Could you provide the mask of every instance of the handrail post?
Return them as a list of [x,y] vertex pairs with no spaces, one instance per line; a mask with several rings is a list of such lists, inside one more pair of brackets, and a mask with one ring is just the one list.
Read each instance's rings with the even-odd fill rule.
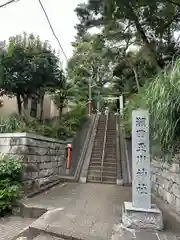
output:
[[102,178],[103,168],[105,153],[105,149],[107,136],[107,132],[108,122],[109,114],[107,114],[106,117],[105,131],[104,136],[103,149],[101,161],[101,181],[102,183]]

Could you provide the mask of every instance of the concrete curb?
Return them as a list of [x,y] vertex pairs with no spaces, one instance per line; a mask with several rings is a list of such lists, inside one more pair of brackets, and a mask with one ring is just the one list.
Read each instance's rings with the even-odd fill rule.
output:
[[[68,231],[69,232],[64,232],[64,230],[59,227],[60,226],[56,227],[47,225],[45,221],[50,215],[63,210],[63,208],[48,208],[41,206],[29,206],[24,204],[20,207],[24,207],[23,214],[24,217],[31,216],[37,217],[37,219],[31,224],[27,227],[22,230],[19,234],[15,236],[12,240],[17,240],[21,239],[32,240],[38,236],[39,235],[44,233],[50,236],[55,237],[66,239],[75,240],[82,240],[82,239],[81,233],[77,232],[72,233]],[[104,240],[95,237],[91,238],[87,235],[82,237],[84,238],[83,239],[92,240]]]
[[83,148],[81,154],[78,166],[77,167],[76,173],[75,175],[77,180],[78,180],[81,174],[81,170],[82,170],[86,155],[88,147],[88,145],[90,141],[94,126],[97,116],[98,115],[93,115],[92,118],[92,120],[87,134],[86,137]]
[[122,187],[123,183],[122,168],[121,150],[119,149],[121,149],[120,142],[120,125],[119,120],[120,122],[119,115],[116,115],[116,151],[117,167],[117,176],[116,183],[117,185],[121,185]]
[[31,198],[51,188],[52,188],[52,187],[64,182],[65,180],[65,178],[60,178],[60,179],[51,183],[46,186],[45,186],[40,189],[38,189],[38,190],[33,192],[26,195],[26,197]]
[[121,148],[120,148],[122,163],[123,180],[123,184],[127,186],[127,185],[131,185],[132,181],[131,177],[130,166],[128,154],[126,140],[125,141],[124,129],[122,125],[120,127],[120,144]]
[[98,121],[99,123],[99,115],[96,115],[96,119],[95,119],[93,127],[91,136],[89,140],[89,145],[90,145],[87,150],[84,162],[81,173],[80,178],[80,183],[86,183],[88,171],[90,161],[91,157],[92,150],[94,142],[95,136],[96,136]]

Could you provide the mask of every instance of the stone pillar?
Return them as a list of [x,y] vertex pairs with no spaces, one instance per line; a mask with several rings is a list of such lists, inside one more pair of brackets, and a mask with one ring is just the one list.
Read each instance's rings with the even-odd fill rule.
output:
[[150,163],[149,140],[149,114],[147,110],[138,109],[132,112],[132,173],[132,202],[125,202],[123,206],[122,220],[124,225],[126,225],[126,227],[137,228],[157,229],[160,230],[163,228],[162,213],[157,207],[157,206],[151,203],[151,193],[150,170]]
[[120,106],[120,114],[123,115],[124,102],[123,99],[124,101],[123,96],[122,94],[119,98]]
[[139,208],[150,209],[151,207],[151,195],[150,172],[150,164],[149,141],[149,115],[148,111],[143,111],[143,113],[140,109],[140,111],[133,111],[132,116],[132,167],[132,192],[133,200],[132,198],[133,207]]

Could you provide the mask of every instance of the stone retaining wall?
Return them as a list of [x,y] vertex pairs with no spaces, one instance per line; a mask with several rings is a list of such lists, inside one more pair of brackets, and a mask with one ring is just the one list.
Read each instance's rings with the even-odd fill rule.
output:
[[151,165],[152,169],[152,188],[154,192],[166,202],[172,206],[176,211],[180,213],[180,168],[179,164],[175,163],[171,165],[160,160],[157,159],[152,161]]
[[66,142],[55,140],[57,139],[52,139],[32,134],[22,133],[12,133],[14,134],[7,133],[9,134],[0,134],[0,153],[15,155],[19,157],[23,163],[24,167],[23,177],[23,181],[25,186],[25,189],[27,193],[31,192],[35,192],[41,189],[41,188],[58,180],[60,176],[64,175],[65,171],[65,162],[66,164],[65,154]]

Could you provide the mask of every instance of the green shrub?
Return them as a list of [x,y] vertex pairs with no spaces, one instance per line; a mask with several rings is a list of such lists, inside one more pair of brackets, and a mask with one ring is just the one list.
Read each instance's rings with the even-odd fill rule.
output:
[[168,151],[173,150],[174,144],[175,142],[179,142],[180,124],[180,59],[172,66],[171,70],[168,66],[163,72],[156,76],[153,82],[150,83],[146,94],[146,101],[149,108],[151,119],[150,118],[151,126],[151,132],[154,140],[158,140],[160,142],[162,149]]
[[126,132],[128,135],[131,134],[131,118],[132,110],[140,107],[149,109],[150,115],[150,133],[153,147],[156,144],[157,151],[160,153],[164,152],[173,153],[176,148],[179,144],[180,136],[179,138],[180,128],[180,66],[180,60],[179,60],[171,66],[168,66],[164,71],[160,73],[151,81],[145,86],[141,89],[140,93],[132,95],[129,100],[126,104],[124,111],[124,123]]
[[86,115],[86,108],[80,105],[75,105],[77,106],[73,107],[71,111],[63,115],[61,119],[57,118],[57,117],[48,121],[44,123],[39,122],[37,119],[30,117],[26,118],[26,117],[15,114],[10,115],[12,116],[6,117],[1,117],[0,120],[0,133],[4,133],[21,132],[33,133],[43,135],[49,137],[65,140],[70,137],[73,137],[75,133],[79,128]]
[[24,128],[26,125],[23,119],[23,117],[17,114],[12,114],[11,116],[7,117],[0,117],[0,133],[6,133],[10,132],[8,133],[14,132],[18,129]]
[[2,216],[7,213],[11,211],[15,202],[21,195],[21,183],[22,169],[22,165],[18,159],[14,157],[6,155],[1,155],[0,158],[0,216]]
[[136,94],[131,95],[126,102],[125,107],[123,113],[123,119],[124,125],[126,136],[130,137],[131,136],[132,124],[132,111],[139,108],[145,109],[146,108],[145,93],[145,87],[141,88],[140,92]]

